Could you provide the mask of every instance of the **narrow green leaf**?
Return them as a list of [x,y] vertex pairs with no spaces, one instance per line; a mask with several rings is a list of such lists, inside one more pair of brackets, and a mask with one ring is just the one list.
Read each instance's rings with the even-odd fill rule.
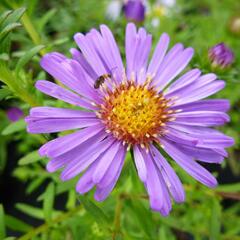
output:
[[18,75],[20,70],[30,61],[32,57],[38,53],[38,52],[44,48],[46,47],[43,45],[39,45],[35,47],[26,52],[19,60],[17,63],[15,70],[17,75]]
[[210,240],[216,240],[220,239],[221,229],[221,206],[218,200],[217,199],[213,199],[212,213],[211,215],[210,232]]
[[6,20],[6,25],[10,23],[17,22],[22,16],[26,10],[26,8],[22,7],[23,8],[19,8],[11,12],[8,16]]
[[12,216],[8,215],[5,216],[6,226],[9,228],[13,230],[23,232],[28,232],[31,228],[32,230],[32,227],[26,223],[21,220],[18,219]]
[[10,90],[6,88],[2,88],[1,90],[0,88],[0,100],[2,100],[6,97],[11,94],[11,91]]
[[44,219],[44,217],[43,210],[39,208],[33,207],[29,205],[22,203],[17,203],[16,206],[17,209],[26,214],[34,218],[39,219]]
[[33,163],[38,161],[42,159],[42,158],[39,154],[37,149],[36,151],[34,151],[21,158],[18,162],[19,165],[25,165]]
[[41,19],[39,19],[38,24],[38,29],[40,33],[44,28],[45,26],[48,22],[55,14],[57,11],[57,9],[54,9],[54,8],[50,10],[43,15]]
[[29,194],[30,194],[40,186],[46,178],[44,175],[43,177],[39,177],[35,179],[31,182],[29,184],[26,190],[26,193]]
[[101,209],[95,204],[91,201],[85,196],[81,195],[77,196],[79,197],[80,201],[83,205],[87,212],[93,217],[96,222],[103,226],[108,227],[109,227],[109,223],[110,223],[108,218],[106,214],[104,213],[102,209]]
[[5,11],[2,15],[1,13],[0,20],[0,27],[5,20],[13,11],[9,10],[10,11]]
[[240,192],[240,183],[234,183],[232,184],[219,185],[215,190],[217,191],[228,192]]
[[53,183],[51,182],[47,187],[47,188],[44,194],[43,208],[44,216],[46,221],[50,221],[52,217],[52,212],[53,208],[54,200],[55,187]]
[[11,23],[9,24],[1,31],[0,36],[0,42],[4,40],[11,31],[16,28],[21,26],[21,24],[19,23]]
[[16,122],[10,123],[7,127],[3,129],[2,134],[3,135],[7,135],[21,131],[25,129],[26,128],[26,124],[24,120],[25,119],[22,119]]
[[[34,207],[31,206],[23,203],[17,203],[16,206],[17,209],[26,214],[34,218],[43,220],[44,218],[44,214],[42,209]],[[58,216],[60,212],[59,211],[55,211],[52,213],[53,217],[54,217]]]
[[0,239],[4,239],[6,235],[5,224],[4,209],[2,204],[0,204]]

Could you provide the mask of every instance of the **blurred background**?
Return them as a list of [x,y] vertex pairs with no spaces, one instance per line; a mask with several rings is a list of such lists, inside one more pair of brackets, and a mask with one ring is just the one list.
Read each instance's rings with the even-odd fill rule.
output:
[[[240,147],[239,143],[240,113],[240,0],[203,0],[199,1],[173,0],[132,1],[110,0],[0,0],[0,147],[0,239],[42,240],[101,239],[147,239],[172,240],[177,239],[190,240],[211,239],[236,240],[240,239]],[[75,191],[75,185],[77,178],[64,183],[59,181],[59,172],[50,174],[44,169],[48,160],[39,156],[37,150],[44,143],[57,135],[36,135],[26,134],[24,118],[31,106],[44,105],[64,107],[64,103],[45,96],[34,89],[34,83],[40,79],[51,79],[39,66],[40,57],[51,51],[58,51],[70,57],[69,49],[76,46],[72,38],[75,32],[86,32],[104,23],[108,25],[114,34],[124,57],[124,41],[125,27],[128,21],[133,21],[139,26],[144,26],[153,36],[153,45],[155,46],[161,34],[166,31],[171,37],[171,45],[180,42],[195,49],[195,55],[189,67],[198,67],[204,72],[215,72],[219,79],[226,80],[226,88],[213,97],[220,98],[229,98],[231,105],[231,123],[221,128],[224,133],[235,138],[235,145],[229,149],[229,156],[222,165],[204,165],[217,176],[220,185],[215,189],[209,189],[196,182],[179,168],[174,166],[184,185],[186,193],[186,202],[182,204],[173,204],[173,210],[167,218],[150,210],[144,188],[138,178],[131,157],[128,156],[118,184],[108,199],[101,203],[94,202],[92,193],[80,198]]]

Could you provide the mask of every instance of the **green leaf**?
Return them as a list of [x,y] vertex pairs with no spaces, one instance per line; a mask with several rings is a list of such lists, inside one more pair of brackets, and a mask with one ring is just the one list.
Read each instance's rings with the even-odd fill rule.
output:
[[46,178],[44,175],[43,177],[39,177],[35,179],[31,182],[30,183],[27,188],[26,191],[27,194],[30,194],[31,193],[39,187],[43,182]]
[[46,221],[50,221],[52,217],[52,212],[53,208],[54,200],[55,187],[53,183],[51,182],[47,187],[47,188],[44,194],[43,208],[44,216]]
[[21,24],[19,23],[12,23],[8,24],[1,32],[0,35],[0,42],[2,42],[12,30],[16,28],[21,26]]
[[16,122],[10,123],[7,127],[3,129],[2,134],[3,135],[7,135],[21,131],[25,129],[26,128],[26,124],[24,120],[25,119],[22,119]]
[[58,10],[53,8],[43,15],[41,19],[39,19],[38,24],[38,31],[41,32],[44,28],[45,26],[52,17],[56,14],[57,11]]
[[144,232],[147,237],[153,237],[154,228],[154,224],[152,218],[151,212],[139,201],[125,200],[125,203],[129,213],[135,221]]
[[0,20],[0,28],[2,24],[6,19],[13,11],[9,10],[10,11],[5,11],[2,15],[1,13]]
[[23,232],[27,232],[32,229],[32,227],[26,223],[12,216],[8,215],[5,216],[6,226],[9,228],[13,230]]
[[17,209],[26,214],[32,217],[38,219],[42,219],[40,220],[44,219],[44,217],[43,210],[39,208],[33,207],[29,205],[22,203],[17,203],[16,206]]
[[94,220],[102,226],[109,228],[110,221],[107,216],[103,211],[102,209],[101,209],[95,204],[91,201],[85,196],[81,195],[78,196],[78,197],[83,205],[85,209],[94,219]]
[[15,70],[17,75],[18,75],[20,70],[30,61],[32,57],[38,53],[38,52],[44,48],[46,47],[43,45],[39,45],[35,47],[28,51],[21,57],[17,63],[16,68]]
[[19,165],[25,165],[33,163],[38,161],[42,159],[43,159],[39,154],[37,149],[36,151],[34,151],[21,158],[18,162]]
[[0,100],[2,100],[6,97],[11,94],[11,91],[10,90],[6,88],[2,88],[1,90],[0,88]]
[[1,239],[5,238],[6,234],[5,227],[5,220],[4,213],[4,209],[2,204],[0,204],[0,239]]
[[10,23],[13,23],[18,21],[22,16],[26,10],[26,8],[22,7],[23,8],[19,8],[13,11],[11,11],[11,12],[8,16],[6,20],[6,25]]
[[210,240],[216,240],[220,239],[221,223],[221,206],[218,200],[217,199],[213,199],[212,212],[211,216],[210,231]]
[[[17,209],[26,214],[34,218],[43,220],[44,218],[44,214],[42,209],[34,207],[31,206],[23,203],[17,203],[16,206]],[[54,217],[58,216],[60,212],[59,211],[55,211],[52,213],[53,217]]]
[[227,184],[218,186],[215,190],[215,191],[230,192],[240,192],[240,183],[235,183],[231,184]]

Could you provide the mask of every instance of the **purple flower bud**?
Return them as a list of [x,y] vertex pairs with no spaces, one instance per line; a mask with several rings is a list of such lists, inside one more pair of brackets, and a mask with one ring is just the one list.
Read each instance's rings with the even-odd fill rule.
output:
[[145,7],[142,0],[129,0],[124,4],[123,9],[124,13],[127,20],[131,20],[137,22],[142,22],[144,20],[145,16]]
[[23,112],[20,108],[16,107],[12,107],[7,110],[7,115],[8,119],[12,122],[18,121],[22,116],[23,118]]
[[225,68],[229,66],[233,63],[234,59],[234,54],[230,48],[228,47],[223,43],[220,43],[216,45],[209,49],[208,54],[210,61],[211,59],[212,65],[212,66],[216,67]]

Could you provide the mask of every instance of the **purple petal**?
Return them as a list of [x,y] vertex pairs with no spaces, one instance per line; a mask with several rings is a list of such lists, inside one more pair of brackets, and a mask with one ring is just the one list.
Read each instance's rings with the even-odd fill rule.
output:
[[184,134],[196,139],[198,139],[198,141],[196,145],[196,147],[210,148],[222,148],[232,146],[234,142],[232,138],[227,136],[216,130],[203,127],[189,126],[182,125],[178,125],[176,123],[172,124],[168,124],[168,128],[177,130],[176,135],[180,134]]
[[96,163],[98,162],[94,162],[86,171],[80,178],[76,185],[76,191],[81,194],[83,194],[89,191],[94,187],[94,183],[92,181],[92,175],[96,168],[97,164]]
[[133,71],[133,66],[135,51],[137,43],[137,32],[136,27],[133,23],[129,23],[126,28],[125,45],[126,62],[127,74],[128,79],[130,79]]
[[68,103],[82,107],[89,109],[94,110],[97,108],[95,107],[84,99],[78,95],[68,90],[63,88],[56,84],[52,83],[48,81],[43,80],[39,80],[38,82],[37,80],[35,87],[40,91],[48,95],[53,97],[64,101]]
[[152,144],[151,146],[152,156],[159,170],[162,175],[165,182],[171,194],[175,200],[175,201],[179,203],[184,201],[185,199],[185,193],[182,185],[178,177],[175,172],[165,159],[160,153],[158,149],[156,149]]
[[[111,174],[111,176],[109,176],[107,173],[102,180],[97,186],[97,188],[94,197],[97,201],[101,201],[105,200],[114,187],[120,175],[124,162],[126,152],[126,148],[125,148],[120,155],[121,159],[119,158],[118,160],[120,160],[120,165],[116,163],[117,161],[117,159],[115,159],[115,161],[111,164],[113,165],[117,164],[118,167],[114,167],[114,173]],[[111,178],[108,180],[107,181],[108,176]],[[108,171],[110,175],[110,170],[110,168]],[[102,186],[103,182],[104,184],[104,186]],[[105,186],[108,182],[109,184]],[[101,183],[102,181],[102,184]]]
[[189,80],[184,84],[176,90],[171,92],[166,95],[166,97],[178,96],[180,98],[187,96],[192,93],[197,91],[203,87],[206,86],[211,83],[217,79],[217,77],[215,74],[209,73],[211,74],[206,74],[201,76],[201,77],[196,78],[197,76],[196,74],[193,79]]
[[97,147],[100,141],[101,141],[105,138],[107,134],[103,131],[96,134],[92,137],[88,139],[84,142],[72,149],[62,154],[61,155],[50,160],[47,165],[47,169],[49,172],[53,172],[75,160],[81,158],[86,152],[91,151]]
[[201,162],[214,163],[221,163],[224,159],[225,158],[213,150],[212,149],[208,149],[196,147],[185,146],[181,146],[182,149],[186,155],[190,156],[196,160],[203,161]]
[[69,130],[87,127],[94,126],[100,123],[99,119],[95,118],[84,118],[80,117],[68,118],[65,117],[61,118],[45,118],[31,117],[31,116],[24,119],[27,123],[27,131],[31,133],[51,133]]
[[92,176],[92,179],[95,184],[99,183],[104,176],[114,159],[114,158],[118,157],[116,155],[120,149],[120,145],[121,143],[122,142],[118,141],[114,143],[113,143],[110,149],[103,154],[101,158],[98,162],[98,166],[96,167],[95,171]]
[[197,101],[201,99],[205,98],[219,91],[225,87],[225,82],[220,80],[218,80],[204,86],[194,91],[189,91],[187,95],[186,93],[174,103],[174,106],[182,105],[183,104],[192,102]]
[[79,62],[79,63],[85,71],[90,77],[92,80],[96,80],[99,76],[97,74],[91,66],[84,57],[82,53],[76,49],[75,48],[71,48],[70,51],[72,55],[72,58],[77,61]]
[[126,153],[126,147],[122,146],[121,146],[113,161],[112,161],[110,166],[105,174],[101,180],[98,184],[98,187],[102,188],[106,187],[112,183],[117,175],[117,174],[119,171],[119,169],[121,169],[124,162],[125,157]]
[[225,113],[221,112],[209,111],[196,111],[192,112],[183,112],[175,114],[174,117],[176,117],[176,119],[174,122],[181,124],[195,126],[206,126],[204,127],[211,126],[215,126],[222,125],[227,122],[229,121],[229,116]]
[[115,67],[117,66],[116,73],[118,81],[120,82],[122,77],[122,73],[124,69],[124,67],[122,61],[122,60],[119,49],[112,33],[106,25],[101,25],[100,28],[103,38],[103,39],[106,44],[106,48],[109,52],[111,57],[110,59],[113,65],[111,65],[111,70]]
[[94,112],[89,112],[76,110],[63,108],[47,107],[35,107],[30,109],[30,117],[41,118],[96,118],[96,116]]
[[50,141],[42,146],[39,150],[39,152],[41,156],[45,155],[52,158],[59,156],[64,153],[67,152],[72,149],[79,145],[98,133],[103,130],[104,126],[100,124],[93,127],[86,128],[71,134],[69,134],[65,136],[59,137],[55,139]]
[[156,81],[156,85],[161,87],[161,91],[168,83],[170,83],[172,79],[173,79],[187,66],[193,55],[194,51],[192,48],[186,48],[182,53],[177,55],[162,71],[160,75],[159,73],[157,80]]
[[72,67],[70,65],[69,61],[73,61],[75,60],[65,59],[59,61],[56,57],[54,53],[50,53],[43,56],[45,57],[42,58],[40,63],[42,68],[45,70],[55,78],[62,82],[63,84],[78,93],[84,96],[90,97],[92,97],[88,95],[89,93],[85,91],[84,85],[87,85],[83,82],[79,81],[79,76],[75,76],[72,71]]
[[155,75],[162,62],[168,48],[169,42],[170,41],[169,36],[165,33],[164,32],[161,36],[159,41],[157,45],[151,60],[149,64],[147,72],[151,75]]
[[145,154],[145,157],[146,165],[148,173],[147,178],[145,182],[145,185],[148,192],[150,201],[150,205],[153,210],[159,211],[164,205],[165,198],[164,191],[161,184],[159,176],[157,172],[156,166],[153,164],[153,160],[151,158],[148,154]]
[[217,183],[216,179],[204,168],[196,162],[189,156],[182,152],[178,146],[173,143],[172,143],[165,139],[162,139],[161,141],[162,145],[163,143],[164,149],[177,163],[179,165],[189,174],[197,180],[205,185],[209,187],[214,187],[218,184]]
[[185,87],[186,86],[192,83],[197,79],[198,79],[201,74],[201,71],[198,69],[192,69],[183,75],[178,79],[170,85],[168,89],[166,89],[166,96],[169,97],[175,94],[176,95],[178,91]]
[[182,44],[178,43],[179,44],[174,45],[169,51],[164,58],[162,62],[157,70],[157,72],[154,78],[153,84],[156,85],[157,82],[160,75],[167,66],[180,54],[181,54],[184,48]]
[[88,39],[82,34],[80,33],[78,33],[74,35],[74,39],[83,54],[85,58],[91,66],[94,69],[98,76],[100,76],[106,73],[107,71],[107,70],[104,66],[102,61],[98,55],[92,44],[90,44]]
[[192,146],[196,146],[198,144],[199,140],[198,138],[195,138],[186,134],[186,133],[175,130],[171,128],[167,128],[168,131],[167,132],[165,136],[165,137],[174,142],[186,145]]
[[133,148],[134,158],[137,170],[138,170],[138,174],[141,180],[141,181],[145,182],[147,178],[147,171],[145,161],[142,153],[141,150],[140,150],[138,145],[135,145]]
[[110,149],[111,151],[111,147],[115,140],[110,137],[101,142],[93,149],[91,149],[91,148],[78,158],[70,162],[62,172],[61,177],[62,180],[65,181],[70,179],[74,177],[78,174],[85,170],[85,169],[95,161],[99,161],[105,153],[105,152],[109,152]]
[[180,109],[185,112],[198,111],[215,111],[226,112],[229,110],[230,106],[229,101],[224,99],[208,99],[206,100],[200,100],[196,102],[192,102],[185,104],[171,107],[171,110],[176,110]]

